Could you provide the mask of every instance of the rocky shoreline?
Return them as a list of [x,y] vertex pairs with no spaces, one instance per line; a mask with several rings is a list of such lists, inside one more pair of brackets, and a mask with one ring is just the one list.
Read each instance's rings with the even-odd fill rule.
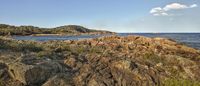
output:
[[3,37],[0,37],[0,86],[172,86],[181,85],[192,86],[190,85],[199,86],[200,84],[200,51],[178,43],[172,40],[161,38],[151,38],[139,36],[131,36],[125,37],[111,36],[85,40],[69,41],[71,40],[63,41],[55,41],[41,42],[31,41],[15,40]]

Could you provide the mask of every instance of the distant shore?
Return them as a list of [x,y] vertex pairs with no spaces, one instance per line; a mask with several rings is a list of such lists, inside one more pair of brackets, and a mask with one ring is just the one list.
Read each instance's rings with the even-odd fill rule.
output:
[[117,33],[82,33],[80,34],[38,34],[26,35],[29,36],[74,36],[87,35],[98,35],[109,34],[113,35]]
[[115,32],[112,32],[103,30],[99,30],[89,29],[81,26],[75,25],[71,25],[63,26],[52,28],[41,28],[33,26],[15,26],[3,24],[0,24],[0,36],[11,36],[15,35],[22,36],[53,36],[51,35],[61,36],[68,35],[66,36],[75,35],[91,35],[108,34],[115,34]]

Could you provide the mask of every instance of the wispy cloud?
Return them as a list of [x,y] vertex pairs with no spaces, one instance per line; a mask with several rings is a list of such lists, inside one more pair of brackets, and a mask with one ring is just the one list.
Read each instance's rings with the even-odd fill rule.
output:
[[150,13],[155,16],[168,16],[173,15],[169,13],[169,11],[176,10],[180,10],[194,8],[199,6],[196,4],[188,5],[177,3],[172,3],[170,4],[169,4],[162,8],[163,7],[156,7],[151,9]]

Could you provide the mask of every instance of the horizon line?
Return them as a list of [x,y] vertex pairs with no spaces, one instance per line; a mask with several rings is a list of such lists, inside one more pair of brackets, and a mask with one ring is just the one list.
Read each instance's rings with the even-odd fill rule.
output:
[[26,24],[22,25],[24,24],[19,25],[15,24],[1,23],[0,24],[1,24],[13,26],[19,27],[22,26],[30,26],[37,27],[42,29],[46,29],[44,28],[49,29],[50,29],[58,27],[65,26],[73,25],[80,26],[84,27],[88,29],[99,30],[104,30],[117,33],[156,33],[154,34],[159,33],[200,33],[200,32],[195,32],[197,31],[192,32],[194,31],[189,32],[183,31],[173,31],[175,32],[169,31],[138,31],[140,32],[135,31],[125,32],[127,31],[120,32],[107,30],[102,28],[103,29],[91,28],[86,27],[88,26],[77,24],[65,24],[52,27],[45,27],[37,25],[29,25],[31,24],[24,25]]

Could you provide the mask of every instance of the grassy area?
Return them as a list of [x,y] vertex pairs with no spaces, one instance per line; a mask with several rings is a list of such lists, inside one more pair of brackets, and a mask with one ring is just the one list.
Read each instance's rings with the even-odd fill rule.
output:
[[23,51],[27,51],[38,52],[43,50],[43,47],[35,42],[29,41],[24,42],[16,41],[12,40],[14,41],[8,40],[0,39],[0,46],[1,44],[0,49],[15,51],[20,51],[18,52]]
[[200,82],[196,81],[194,81],[183,79],[169,79],[165,80],[162,84],[162,86],[200,86]]

